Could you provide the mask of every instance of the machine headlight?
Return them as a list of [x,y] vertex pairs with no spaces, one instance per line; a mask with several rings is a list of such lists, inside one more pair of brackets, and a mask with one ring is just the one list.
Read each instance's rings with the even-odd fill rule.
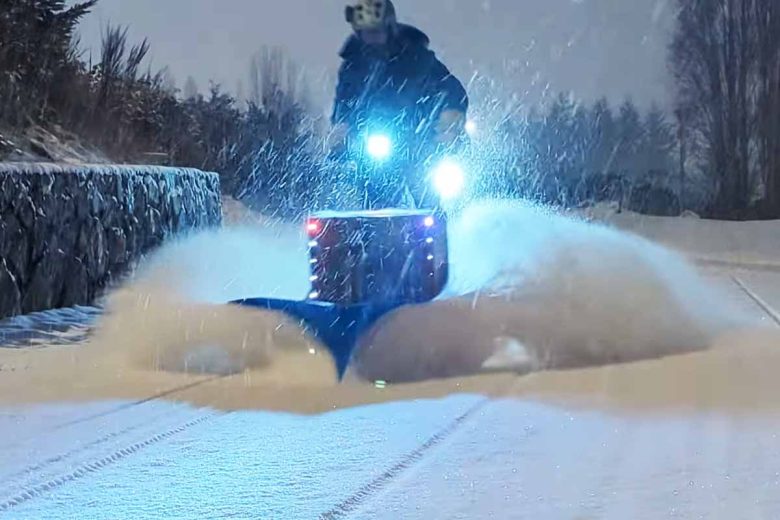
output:
[[464,189],[466,180],[466,174],[464,169],[455,159],[447,158],[438,163],[433,170],[432,177],[434,187],[439,195],[443,199],[452,199],[460,196]]
[[369,134],[366,139],[366,150],[369,156],[375,160],[381,161],[389,158],[392,153],[392,148],[393,146],[391,138],[385,134]]

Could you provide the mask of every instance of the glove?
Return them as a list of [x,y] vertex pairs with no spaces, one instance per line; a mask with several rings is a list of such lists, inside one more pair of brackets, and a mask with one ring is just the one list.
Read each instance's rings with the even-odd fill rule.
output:
[[449,144],[453,143],[462,136],[465,130],[466,114],[457,110],[449,109],[441,112],[436,125],[437,141],[441,144]]

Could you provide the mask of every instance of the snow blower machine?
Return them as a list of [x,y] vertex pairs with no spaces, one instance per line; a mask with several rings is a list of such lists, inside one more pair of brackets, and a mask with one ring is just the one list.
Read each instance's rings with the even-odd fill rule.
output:
[[[300,301],[258,298],[240,300],[232,303],[255,308],[281,312],[299,322],[329,349],[335,361],[339,379],[343,378],[358,341],[379,319],[402,306],[420,304],[431,301],[441,294],[448,280],[448,258],[447,217],[441,203],[458,197],[466,184],[466,173],[454,156],[438,155],[428,169],[429,173],[424,180],[436,197],[426,196],[427,200],[435,199],[428,209],[376,209],[382,202],[381,196],[357,211],[336,211],[311,214],[305,222],[309,255],[311,288],[308,295]],[[359,169],[353,164],[352,170],[379,178],[395,171],[397,179],[403,176],[398,163],[392,164],[393,142],[387,133],[368,129],[360,138]],[[396,202],[384,199],[388,205]]]

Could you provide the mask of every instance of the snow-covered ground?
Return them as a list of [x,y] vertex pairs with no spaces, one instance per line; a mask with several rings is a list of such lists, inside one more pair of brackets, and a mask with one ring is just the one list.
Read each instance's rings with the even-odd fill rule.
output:
[[693,217],[675,218],[654,217],[644,216],[628,212],[618,214],[613,212],[595,210],[592,215],[596,220],[626,231],[636,233],[666,246],[685,253],[698,260],[716,263],[737,263],[759,268],[766,267],[780,272],[780,221],[744,222],[729,222],[705,220]]
[[[163,252],[144,275],[106,302],[107,318],[85,309],[70,314],[75,330],[48,316],[57,344],[48,348],[19,348],[44,317],[22,319],[4,327],[7,347],[0,352],[0,518],[660,518],[780,518],[779,430],[780,426],[780,322],[780,273],[765,266],[778,261],[775,223],[733,225],[684,219],[645,219],[630,215],[610,217],[609,224],[645,235],[709,263],[697,272],[676,256],[636,238],[520,208],[490,206],[494,221],[479,208],[455,225],[453,284],[447,299],[388,319],[373,335],[345,384],[336,385],[328,356],[277,317],[227,311],[214,304],[251,290],[293,297],[306,287],[298,282],[298,237],[294,230],[240,228],[178,244]],[[226,359],[180,349],[182,336],[192,343],[221,342]],[[524,372],[475,372],[494,353],[490,367],[510,366]],[[201,363],[208,373],[184,374],[187,363]],[[377,384],[375,378],[396,379],[406,373],[407,384]],[[85,342],[83,326],[93,320],[100,326]]]

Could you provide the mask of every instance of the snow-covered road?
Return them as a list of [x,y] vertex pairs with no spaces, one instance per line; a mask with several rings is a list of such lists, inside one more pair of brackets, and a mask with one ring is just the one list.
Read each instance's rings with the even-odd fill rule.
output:
[[[676,393],[653,399],[653,378],[658,377],[658,395],[665,394],[664,385],[680,383],[665,378],[686,378],[686,364],[729,364],[711,353],[665,360],[522,378],[505,375],[485,375],[440,399],[405,398],[311,415],[203,408],[187,404],[188,392],[218,393],[231,391],[224,379],[203,377],[159,398],[71,403],[12,405],[0,407],[0,518],[484,518],[778,518],[780,514],[780,399],[776,395],[713,397],[698,373]],[[743,308],[773,324],[766,307],[777,309],[780,304],[780,273],[719,267],[708,270]],[[556,379],[569,381],[591,399],[578,403]],[[614,395],[627,378],[635,390]],[[667,398],[683,408],[661,406]],[[724,374],[713,368],[711,378]]]
[[457,396],[441,400],[378,405],[309,418],[255,412],[221,413],[156,402],[105,418],[40,434],[44,424],[88,411],[102,411],[106,405],[47,407],[26,411],[24,419],[4,417],[4,424],[18,420],[14,429],[21,439],[4,448],[2,512],[10,518],[566,518],[776,518],[780,507],[780,476],[776,418],[737,418],[712,414],[648,418],[569,410],[514,400],[486,400],[475,396]]
[[[481,289],[492,279],[519,290],[517,301],[466,299],[465,307],[446,303],[395,316],[372,341],[383,346],[373,368],[410,372],[467,366],[494,343],[475,345],[502,334],[584,368],[543,371],[521,376],[508,372],[443,379],[424,378],[408,384],[335,383],[329,359],[308,346],[273,350],[270,363],[261,353],[278,321],[209,306],[181,306],[164,298],[179,291],[199,302],[222,302],[243,289],[280,296],[304,293],[306,268],[295,233],[274,228],[227,230],[195,238],[161,253],[149,274],[111,301],[117,319],[104,322],[97,337],[89,337],[100,310],[79,309],[19,318],[0,325],[0,518],[244,518],[281,519],[324,518],[507,518],[511,519],[780,518],[780,276],[778,223],[736,224],[617,215],[616,226],[643,234],[690,255],[720,292],[709,292],[683,263],[633,238],[523,209],[489,206],[461,220],[453,245],[456,283]],[[240,359],[244,370],[229,376],[183,374],[176,367],[181,336],[208,343],[215,338]],[[706,336],[741,311],[747,328]],[[689,351],[703,336],[714,342],[707,351]],[[261,331],[253,339],[252,355],[246,353],[247,334]],[[629,358],[643,361],[613,365]]]

